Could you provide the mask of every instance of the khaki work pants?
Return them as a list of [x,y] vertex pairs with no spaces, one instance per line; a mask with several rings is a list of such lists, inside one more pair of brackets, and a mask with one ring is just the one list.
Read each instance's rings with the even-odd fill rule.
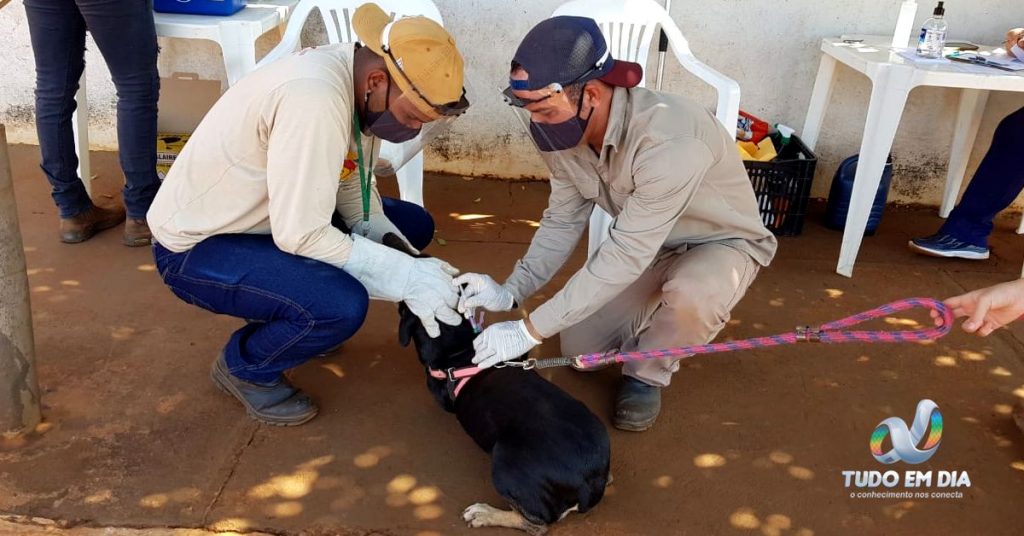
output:
[[[681,253],[671,253],[658,258],[639,279],[604,307],[583,321],[561,332],[561,348],[563,355],[574,355],[618,349],[622,351],[649,350],[707,343],[713,340],[730,319],[731,310],[743,296],[759,270],[759,265],[745,253],[725,245],[710,243],[691,248]],[[678,358],[631,362],[623,365],[623,374],[655,386],[669,386],[672,374],[679,369]]]

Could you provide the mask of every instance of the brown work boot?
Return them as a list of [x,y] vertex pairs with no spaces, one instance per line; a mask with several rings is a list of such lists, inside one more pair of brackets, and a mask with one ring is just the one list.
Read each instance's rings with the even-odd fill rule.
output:
[[152,240],[151,232],[148,226],[148,221],[144,218],[129,218],[126,220],[123,241],[124,245],[131,247],[147,246],[151,244]]
[[124,209],[120,207],[108,208],[94,206],[88,210],[70,218],[60,218],[60,240],[65,243],[78,243],[86,241],[100,231],[113,227],[125,220],[126,215]]

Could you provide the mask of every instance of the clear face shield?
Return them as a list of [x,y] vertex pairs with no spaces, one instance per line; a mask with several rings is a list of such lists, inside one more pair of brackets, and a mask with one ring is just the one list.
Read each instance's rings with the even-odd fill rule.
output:
[[[421,125],[418,131],[401,124],[387,108],[383,111],[365,112],[365,115],[374,117],[365,128],[361,123],[361,118],[355,113],[353,117],[353,129],[356,154],[349,157],[355,159],[358,181],[346,181],[343,177],[339,191],[339,208],[354,187],[358,186],[362,203],[363,221],[369,221],[372,204],[374,177],[390,177],[423,151],[425,147],[440,135],[447,132],[454,120],[469,108],[471,89],[464,87],[460,100],[440,106],[432,105],[437,118]],[[389,136],[396,141],[388,141]]]
[[379,157],[374,164],[374,174],[380,176],[392,175],[425,149],[431,142],[449,130],[454,121],[468,110],[470,103],[476,101],[477,94],[470,80],[464,80],[463,94],[459,100],[441,105],[436,105],[432,103],[410,85],[422,101],[433,107],[437,118],[427,123],[423,123],[418,134],[409,140],[398,143],[383,141],[380,145]]
[[435,139],[449,130],[451,125],[457,118],[456,116],[444,116],[428,123],[423,124],[418,135],[407,141],[399,143],[394,143],[383,140],[377,142],[380,148],[379,156],[374,164],[374,174],[378,176],[389,176],[394,174],[414,157],[421,152]]
[[558,152],[573,148],[582,142],[592,111],[587,112],[586,117],[580,118],[583,98],[582,88],[578,99],[570,100],[560,84],[554,83],[538,90],[517,90],[512,85],[502,90],[503,98],[538,150],[548,157],[556,157]]

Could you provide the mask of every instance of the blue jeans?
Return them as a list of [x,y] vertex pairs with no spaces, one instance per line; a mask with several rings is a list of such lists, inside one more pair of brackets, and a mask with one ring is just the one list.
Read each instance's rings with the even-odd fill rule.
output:
[[412,246],[418,250],[422,250],[431,244],[435,230],[435,224],[430,214],[422,207],[413,203],[402,201],[398,199],[383,197],[381,200],[384,213],[406,237]]
[[[253,320],[232,334],[223,350],[229,370],[236,377],[252,382],[269,383],[279,378],[282,373],[347,340],[360,328],[367,314],[368,296],[364,286],[343,270],[322,262],[286,253],[277,248],[270,235],[227,234],[207,238],[186,252],[175,253],[154,242],[153,249],[155,261],[161,277],[174,294],[186,302],[215,313]],[[407,237],[418,236],[425,221],[433,229],[433,220],[422,207],[396,200],[386,200],[385,213]],[[430,243],[412,242],[418,250]]]
[[52,195],[63,219],[88,211],[93,205],[77,173],[78,159],[76,154],[71,121],[76,105],[74,99],[85,64],[85,37],[87,28],[99,48],[110,71],[117,91],[117,129],[120,163],[126,179],[123,195],[128,217],[144,218],[159,186],[156,168],[157,101],[159,92],[158,51],[151,0],[24,0],[36,67],[36,123],[42,159],[41,167],[52,187]]
[[973,245],[987,248],[995,216],[1008,207],[1024,188],[1024,107],[1004,119],[996,129],[991,146],[958,204],[940,229],[940,233],[947,234]]

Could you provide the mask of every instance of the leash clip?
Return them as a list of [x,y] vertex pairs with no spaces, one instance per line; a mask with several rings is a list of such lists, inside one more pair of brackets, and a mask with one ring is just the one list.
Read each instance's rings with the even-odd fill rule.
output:
[[531,358],[523,361],[507,361],[494,365],[494,368],[504,368],[509,367],[516,368],[520,368],[524,370],[530,370],[536,367],[536,360]]
[[796,328],[797,342],[821,342],[821,332],[820,328],[808,326],[797,326]]

